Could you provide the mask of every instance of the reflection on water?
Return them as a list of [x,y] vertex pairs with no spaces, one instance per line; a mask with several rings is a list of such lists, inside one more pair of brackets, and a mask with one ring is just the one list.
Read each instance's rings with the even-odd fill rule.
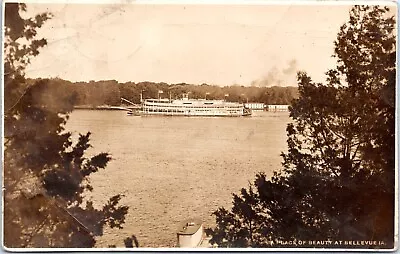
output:
[[193,217],[201,219],[206,227],[214,225],[214,217],[210,214],[219,207],[231,207],[231,193],[236,193],[243,187],[247,187],[249,182],[253,180],[256,173],[261,171],[271,175],[273,170],[279,169],[281,161],[280,153],[286,149],[286,125],[289,121],[288,113],[257,112],[253,117],[229,118],[149,117],[126,116],[124,111],[96,111],[76,110],[72,114],[66,128],[75,134],[79,133],[92,132],[91,142],[93,146],[90,153],[107,152],[114,158],[106,169],[93,175],[91,179],[95,191],[90,194],[98,205],[103,204],[111,196],[120,193],[125,195],[122,202],[130,207],[123,230],[106,230],[105,234],[98,239],[97,247],[106,247],[112,244],[123,247],[123,239],[134,234],[142,247],[173,247],[176,243],[176,232],[180,222]]

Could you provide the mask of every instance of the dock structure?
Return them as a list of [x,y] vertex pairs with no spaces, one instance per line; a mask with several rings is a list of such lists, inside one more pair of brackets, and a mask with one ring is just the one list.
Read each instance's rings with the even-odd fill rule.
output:
[[266,105],[265,109],[267,110],[265,111],[278,112],[288,112],[289,110],[289,105]]
[[252,110],[253,111],[263,111],[280,112],[285,112],[289,111],[289,105],[275,104],[269,104],[253,102],[247,102],[249,103],[244,103],[244,106],[247,108]]
[[250,103],[248,102],[243,104],[247,108],[252,110],[253,111],[263,111],[265,108],[265,104],[263,103],[250,102]]

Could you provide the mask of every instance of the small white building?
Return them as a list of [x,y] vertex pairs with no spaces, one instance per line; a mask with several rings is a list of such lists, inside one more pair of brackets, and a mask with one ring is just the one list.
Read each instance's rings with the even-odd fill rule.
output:
[[265,108],[265,104],[263,103],[244,103],[244,105],[245,107],[250,109],[253,110],[264,110]]
[[266,105],[266,110],[269,111],[275,112],[280,111],[289,111],[289,105]]
[[177,233],[178,242],[178,246],[182,248],[192,248],[197,247],[202,243],[203,237],[203,226],[202,222],[198,219],[194,219],[192,220],[188,220],[181,224]]

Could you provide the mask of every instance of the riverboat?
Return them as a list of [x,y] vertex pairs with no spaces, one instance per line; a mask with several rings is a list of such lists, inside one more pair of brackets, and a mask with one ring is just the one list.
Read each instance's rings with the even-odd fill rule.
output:
[[252,111],[243,104],[234,102],[229,102],[222,100],[188,99],[188,95],[184,95],[182,99],[170,100],[172,99],[144,99],[142,102],[142,106],[140,111],[132,112],[128,114],[133,115],[150,115],[173,116],[202,116],[231,117],[250,116]]

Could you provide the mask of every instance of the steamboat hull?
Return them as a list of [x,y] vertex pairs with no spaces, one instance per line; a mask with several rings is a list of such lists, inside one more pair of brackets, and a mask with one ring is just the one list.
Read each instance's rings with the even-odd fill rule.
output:
[[187,113],[173,113],[153,112],[146,112],[140,111],[138,112],[132,113],[128,112],[128,115],[137,116],[167,116],[176,117],[174,116],[181,117],[244,117],[251,116],[251,114],[233,114],[215,113],[207,114]]

